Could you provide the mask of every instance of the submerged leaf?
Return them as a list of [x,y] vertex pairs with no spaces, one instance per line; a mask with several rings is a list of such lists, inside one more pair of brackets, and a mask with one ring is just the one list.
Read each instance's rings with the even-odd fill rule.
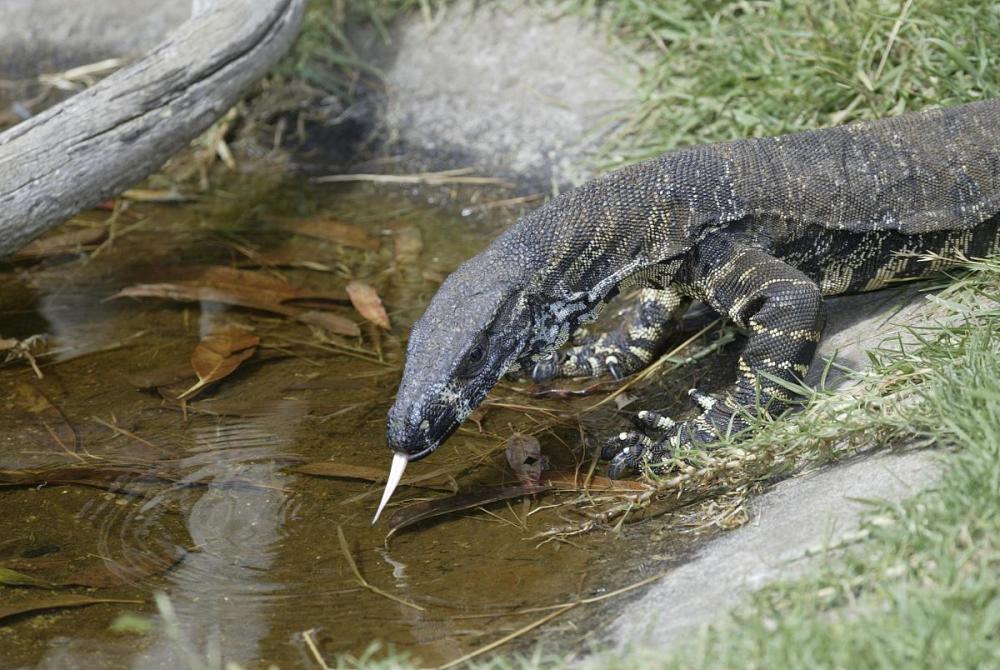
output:
[[507,439],[505,452],[508,462],[521,483],[526,486],[538,486],[541,477],[543,468],[543,458],[541,452],[541,447],[538,439],[532,436],[516,433]]
[[0,621],[19,616],[39,613],[47,610],[79,607],[100,604],[144,604],[141,600],[106,598],[93,598],[85,596],[65,595],[53,595],[34,599],[11,605],[0,606]]
[[346,288],[352,304],[361,315],[381,328],[388,330],[392,327],[382,302],[376,290],[368,284],[358,281],[350,281]]
[[61,451],[68,454],[77,452],[77,435],[60,410],[53,405],[45,396],[32,385],[25,383],[18,383],[15,388],[15,394],[14,403],[16,408],[31,415],[37,425],[31,427],[30,434],[40,443],[51,449]]
[[496,502],[517,498],[546,491],[550,487],[544,486],[517,486],[485,489],[469,494],[448,497],[436,500],[419,502],[397,510],[389,519],[389,536],[405,528],[425,520],[469,509]]
[[235,327],[227,327],[214,332],[202,339],[196,347],[192,356],[191,363],[199,381],[179,396],[179,398],[189,398],[201,391],[205,387],[230,375],[245,361],[253,355],[259,342],[259,337],[246,330]]
[[12,260],[16,261],[79,253],[86,246],[98,243],[107,236],[107,229],[94,227],[81,229],[46,237],[32,242],[22,248],[13,256]]
[[380,245],[378,238],[359,227],[344,223],[329,217],[314,217],[309,219],[293,220],[284,219],[279,221],[279,228],[297,235],[305,236],[349,247],[373,251],[378,249]]
[[331,333],[351,337],[359,337],[361,334],[360,328],[358,324],[346,318],[336,314],[314,310],[308,310],[297,315],[297,320],[308,325],[312,325],[323,329]]
[[342,292],[320,292],[292,284],[285,280],[265,273],[234,269],[223,266],[212,266],[204,270],[197,278],[156,284],[139,284],[123,289],[111,297],[111,299],[127,297],[149,297],[191,302],[208,301],[284,313],[293,308],[282,305],[287,301],[299,299],[311,299],[339,302],[348,302],[347,294]]
[[422,251],[423,247],[423,238],[420,229],[411,225],[406,225],[400,227],[394,231],[393,239],[394,243],[394,257],[397,263],[403,266],[410,266],[417,262]]
[[0,585],[9,586],[26,586],[42,588],[53,588],[53,584],[44,580],[4,567],[0,566]]

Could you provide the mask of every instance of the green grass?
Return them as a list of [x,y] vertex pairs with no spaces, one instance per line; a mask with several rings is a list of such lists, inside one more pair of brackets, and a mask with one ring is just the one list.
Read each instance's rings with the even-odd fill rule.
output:
[[906,2],[870,0],[813,2],[782,0],[737,1],[707,0],[624,0],[616,2],[577,0],[578,8],[608,15],[615,31],[643,54],[645,66],[635,111],[607,145],[605,158],[608,163],[628,162],[685,145],[763,135],[772,135],[991,97],[1000,94],[1000,6],[991,0]]

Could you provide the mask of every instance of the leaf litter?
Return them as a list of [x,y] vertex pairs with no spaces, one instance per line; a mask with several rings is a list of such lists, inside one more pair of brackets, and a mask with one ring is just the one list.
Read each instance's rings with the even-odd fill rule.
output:
[[242,363],[250,358],[256,351],[261,338],[247,330],[233,326],[229,326],[213,332],[201,340],[192,354],[191,363],[199,381],[182,393],[178,399],[191,398],[208,386],[217,382],[235,372]]

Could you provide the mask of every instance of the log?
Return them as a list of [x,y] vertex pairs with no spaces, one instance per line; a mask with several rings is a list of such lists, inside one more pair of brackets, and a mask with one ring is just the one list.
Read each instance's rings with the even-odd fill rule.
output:
[[289,48],[301,26],[306,0],[218,0],[196,13],[144,57],[67,100],[0,134],[0,259],[11,254],[36,237],[84,209],[106,200],[147,177],[233,106],[253,82],[263,75]]

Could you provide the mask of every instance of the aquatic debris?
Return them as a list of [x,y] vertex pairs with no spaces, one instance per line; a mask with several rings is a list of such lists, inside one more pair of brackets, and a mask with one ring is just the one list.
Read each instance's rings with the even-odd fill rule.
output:
[[540,444],[537,438],[519,433],[515,433],[507,439],[505,451],[508,462],[521,484],[527,486],[537,486],[541,479],[544,463]]
[[15,586],[45,588],[53,588],[55,585],[49,582],[33,576],[22,573],[6,567],[0,566],[0,585],[7,586]]
[[88,227],[42,238],[34,241],[19,250],[10,260],[15,261],[35,260],[55,256],[74,254],[78,254],[87,247],[101,242],[108,234],[108,230],[104,227]]
[[14,407],[32,416],[36,424],[23,432],[36,442],[52,451],[54,447],[65,454],[76,456],[78,445],[78,439],[75,431],[60,410],[53,405],[40,391],[30,384],[20,382],[15,386]]
[[[383,469],[370,467],[339,463],[331,461],[321,461],[301,465],[291,468],[290,471],[299,474],[322,477],[359,480],[375,483],[380,483],[388,481],[388,476]],[[398,485],[410,486],[434,490],[455,491],[455,486],[453,478],[442,476],[439,471],[403,478]]]
[[155,468],[145,465],[128,465],[103,463],[99,465],[77,465],[49,468],[15,469],[0,469],[0,489],[7,487],[22,488],[34,488],[44,486],[69,485],[82,485],[106,490],[132,492],[138,483],[171,483],[179,480],[179,475],[171,472],[161,465]]
[[408,463],[408,459],[405,454],[398,452],[394,452],[389,474],[384,492],[371,524],[373,525],[377,522],[380,515],[401,480],[406,467]]
[[369,583],[361,573],[351,553],[345,536],[342,528],[338,523],[337,528],[338,538],[342,552],[359,586],[363,587],[376,594],[387,598],[405,606],[424,612],[426,608],[401,598],[379,588]]
[[329,242],[343,246],[372,251],[378,250],[380,243],[379,239],[362,228],[345,223],[327,216],[319,216],[306,219],[287,219],[281,218],[275,219],[280,229],[295,234]]
[[124,298],[157,298],[186,302],[215,302],[275,313],[349,337],[360,336],[360,330],[357,324],[344,317],[319,311],[315,308],[325,308],[331,303],[345,303],[351,301],[346,292],[320,292],[292,284],[286,280],[263,273],[234,269],[222,266],[206,268],[197,279],[151,284],[139,284],[124,288],[108,298],[108,300]]
[[424,246],[422,233],[420,229],[412,225],[404,225],[395,229],[393,234],[394,250],[394,258],[397,263],[402,266],[410,266],[417,262]]
[[25,601],[14,605],[0,606],[0,622],[4,622],[8,619],[25,615],[34,614],[49,610],[88,606],[99,604],[131,604],[140,605],[145,603],[141,600],[110,598],[95,598],[84,596],[66,595],[56,595]]
[[390,330],[391,326],[383,304],[376,290],[371,285],[355,280],[348,283],[346,290],[355,309],[365,318],[385,330]]
[[545,471],[540,477],[540,484],[547,486],[551,491],[571,491],[625,493],[641,493],[653,490],[654,486],[645,482],[634,480],[614,480],[598,475],[589,475],[574,471]]
[[232,374],[240,365],[254,354],[260,341],[259,337],[244,329],[230,326],[218,330],[203,338],[196,347],[192,355],[191,364],[198,377],[198,382],[179,395],[179,400],[192,397],[208,386]]
[[359,337],[361,333],[358,324],[342,316],[329,312],[324,312],[316,310],[310,310],[297,314],[295,318],[300,322],[320,328],[334,334],[350,337]]
[[484,489],[474,493],[448,497],[436,500],[419,502],[397,510],[389,520],[390,529],[387,535],[387,539],[400,530],[426,520],[474,508],[493,503],[539,493],[549,490],[548,486],[522,486],[491,488]]

